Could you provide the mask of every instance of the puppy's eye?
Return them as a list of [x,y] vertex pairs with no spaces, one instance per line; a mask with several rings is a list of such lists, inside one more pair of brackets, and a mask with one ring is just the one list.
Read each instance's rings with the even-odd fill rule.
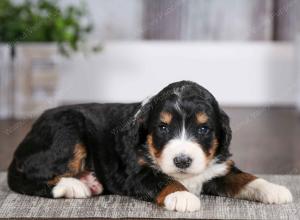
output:
[[169,132],[169,128],[168,125],[164,124],[160,124],[158,127],[160,132],[163,133],[168,133]]
[[198,134],[201,135],[207,135],[210,131],[210,130],[207,126],[203,126],[199,128],[198,129]]

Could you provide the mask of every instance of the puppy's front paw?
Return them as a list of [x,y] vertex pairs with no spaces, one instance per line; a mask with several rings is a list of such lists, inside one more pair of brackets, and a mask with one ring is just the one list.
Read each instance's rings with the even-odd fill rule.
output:
[[189,212],[196,211],[200,209],[200,200],[198,197],[191,193],[187,191],[179,191],[170,194],[165,198],[164,203],[165,208],[169,210],[183,212]]
[[259,201],[260,202],[271,204],[281,204],[285,203],[292,202],[292,195],[290,191],[285,187],[280,185],[274,184],[267,181],[259,178],[249,183],[241,192],[239,196],[241,198]]

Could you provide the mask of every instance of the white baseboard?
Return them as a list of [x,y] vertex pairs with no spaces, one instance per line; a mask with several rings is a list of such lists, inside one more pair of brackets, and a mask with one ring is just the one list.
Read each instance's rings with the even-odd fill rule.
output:
[[195,81],[210,90],[222,105],[254,106],[259,105],[295,105],[297,83],[296,80],[294,46],[290,43],[278,43],[248,42],[233,43],[199,42],[163,42],[143,41],[141,42],[109,42],[105,44],[102,52],[85,58],[79,55],[65,61],[61,69],[61,79],[57,96],[60,102],[86,102],[90,101],[103,102],[124,102],[141,100],[150,95],[154,94],[168,84],[180,80],[190,80]]

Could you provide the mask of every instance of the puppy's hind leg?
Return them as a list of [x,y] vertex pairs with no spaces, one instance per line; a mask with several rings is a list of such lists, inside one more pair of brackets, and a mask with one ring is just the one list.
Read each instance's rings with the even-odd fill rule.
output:
[[52,194],[54,198],[63,198],[61,197],[70,198],[87,198],[92,196],[101,194],[103,190],[103,186],[102,185],[93,174],[92,172],[83,172],[85,173],[81,174],[79,178],[69,177],[62,177],[53,189]]
[[63,198],[61,197],[68,198],[86,198],[91,197],[91,191],[87,185],[79,180],[79,179],[71,177],[62,177],[57,184],[52,190],[52,194],[54,198]]
[[99,195],[103,192],[103,188],[102,184],[98,181],[97,177],[96,177],[94,172],[84,172],[84,173],[80,175],[80,181],[84,183],[88,186],[90,190],[92,195]]

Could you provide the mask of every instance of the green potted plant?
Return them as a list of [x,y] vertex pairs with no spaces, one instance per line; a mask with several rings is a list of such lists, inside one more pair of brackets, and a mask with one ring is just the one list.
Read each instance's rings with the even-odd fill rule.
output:
[[[9,73],[10,80],[8,80],[10,91],[7,91],[7,99],[6,103],[10,103],[10,112],[15,115],[16,111],[22,112],[27,111],[26,116],[31,116],[39,104],[37,100],[31,99],[36,95],[34,92],[41,94],[41,90],[36,92],[34,83],[41,83],[36,87],[43,87],[39,85],[44,84],[45,90],[49,97],[38,95],[41,100],[50,99],[53,94],[51,96],[50,88],[55,80],[55,65],[51,67],[51,71],[49,71],[49,64],[54,56],[59,52],[68,57],[73,52],[80,50],[85,50],[84,44],[88,35],[92,30],[92,25],[89,21],[88,12],[83,2],[77,6],[72,5],[62,8],[58,4],[56,0],[26,0],[20,1],[0,0],[0,43],[10,48],[10,69]],[[48,66],[46,72],[53,72],[49,75],[43,74],[38,74],[27,77],[40,71],[41,65],[36,64],[36,60],[42,60]],[[91,50],[99,50],[97,46]],[[33,62],[35,66],[28,67],[28,65],[33,65]],[[17,113],[17,115],[22,115],[22,113]],[[31,78],[31,82],[27,81]]]
[[69,55],[72,50],[76,52],[79,48],[79,43],[84,42],[86,37],[92,30],[92,25],[89,21],[84,25],[82,21],[87,18],[88,12],[83,1],[80,6],[69,6],[63,9],[60,8],[55,0],[25,0],[20,3],[14,3],[14,1],[8,0],[0,0],[0,42],[7,42],[14,49],[15,43],[25,42],[38,43],[53,42],[57,43],[61,52],[66,55]]

